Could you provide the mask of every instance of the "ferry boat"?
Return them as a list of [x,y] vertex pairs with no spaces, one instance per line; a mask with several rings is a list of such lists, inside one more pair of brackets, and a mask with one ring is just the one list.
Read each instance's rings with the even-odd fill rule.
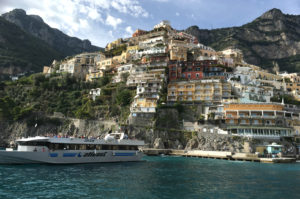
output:
[[107,135],[106,135],[104,139],[72,138],[43,137],[39,136],[20,139],[16,140],[17,146],[17,151],[9,148],[5,150],[0,151],[0,164],[30,164],[37,163],[60,164],[92,163],[111,162],[140,161],[144,154],[139,149],[139,147],[144,145],[144,141],[141,141],[128,139],[127,135],[123,133],[112,133]]

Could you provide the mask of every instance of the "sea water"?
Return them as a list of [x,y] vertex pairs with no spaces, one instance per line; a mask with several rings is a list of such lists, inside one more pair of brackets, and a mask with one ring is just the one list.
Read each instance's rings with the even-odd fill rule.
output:
[[22,198],[71,198],[148,198],[150,199],[161,198],[257,198],[261,199],[266,198],[300,198],[300,163],[288,164],[269,164],[209,159],[176,157],[145,157],[143,162],[107,163],[90,164],[68,165],[0,165],[0,198],[7,199]]

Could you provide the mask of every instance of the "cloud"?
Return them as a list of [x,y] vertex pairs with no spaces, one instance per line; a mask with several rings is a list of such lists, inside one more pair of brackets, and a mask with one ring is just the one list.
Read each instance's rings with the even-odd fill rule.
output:
[[87,28],[85,29],[89,28],[89,24],[87,20],[83,19],[79,19],[80,24],[79,22],[80,26],[80,28]]
[[132,34],[133,32],[132,27],[131,26],[127,26],[125,30],[126,30],[127,33]]
[[127,26],[125,29],[125,33],[124,31],[122,37],[125,38],[131,37],[133,32],[134,32],[131,26]]
[[[71,36],[75,36],[84,39],[91,39],[94,44],[104,46],[115,36],[121,36],[124,32],[116,30],[123,23],[122,30],[130,24],[124,24],[123,18],[125,18],[127,23],[128,20],[131,16],[135,21],[137,17],[146,18],[150,15],[141,5],[139,1],[135,0],[41,0],[37,1],[27,0],[20,0],[16,1],[6,0],[0,0],[0,14],[10,11],[15,8],[21,8],[26,10],[27,14],[33,14],[41,16],[45,22],[52,27],[60,30]],[[112,33],[109,27],[113,27],[114,31],[114,35]]]
[[106,24],[112,26],[115,30],[117,27],[117,26],[123,22],[122,19],[113,17],[114,16],[108,15],[106,19]]
[[[276,0],[264,0],[262,5],[260,0],[253,0],[249,1],[239,0],[214,0],[210,1],[198,0],[188,0],[184,1],[176,0],[35,0],[0,0],[0,14],[7,12],[15,8],[22,8],[29,14],[33,14],[41,16],[45,22],[52,27],[59,29],[69,35],[78,37],[82,39],[90,39],[94,45],[104,46],[109,42],[125,35],[130,35],[130,31],[135,28],[150,29],[157,23],[163,19],[167,19],[171,20],[173,27],[176,28],[184,29],[192,25],[198,25],[202,28],[211,28],[213,26],[217,28],[242,25],[254,19],[269,9],[276,7],[289,14],[300,14],[300,5],[299,0],[280,1]],[[228,14],[224,15],[225,11]]]
[[88,13],[88,17],[93,20],[103,21],[103,18],[102,20],[101,15],[96,8],[89,8],[88,11],[89,9]]
[[115,0],[111,1],[111,7],[112,7],[122,13],[129,14],[135,17],[140,17],[138,16],[147,17],[149,16],[149,13],[139,5],[138,1],[132,0]]

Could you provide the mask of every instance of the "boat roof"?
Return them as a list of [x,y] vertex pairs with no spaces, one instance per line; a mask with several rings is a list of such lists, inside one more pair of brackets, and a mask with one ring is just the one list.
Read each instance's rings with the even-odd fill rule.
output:
[[111,145],[109,144],[120,145],[130,145],[141,146],[145,145],[144,141],[128,139],[112,139],[108,140],[91,138],[92,139],[84,138],[66,138],[48,137],[37,136],[35,137],[24,138],[16,140],[18,142],[26,142],[33,141],[46,142],[62,144],[104,144]]

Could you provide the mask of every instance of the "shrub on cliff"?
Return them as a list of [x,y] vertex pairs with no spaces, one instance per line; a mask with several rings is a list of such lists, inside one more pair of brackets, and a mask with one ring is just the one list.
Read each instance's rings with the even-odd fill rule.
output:
[[122,105],[120,106],[125,106],[130,104],[131,103],[132,95],[131,97],[131,92],[127,89],[122,89],[122,90],[118,92],[116,96],[116,100],[117,104]]

